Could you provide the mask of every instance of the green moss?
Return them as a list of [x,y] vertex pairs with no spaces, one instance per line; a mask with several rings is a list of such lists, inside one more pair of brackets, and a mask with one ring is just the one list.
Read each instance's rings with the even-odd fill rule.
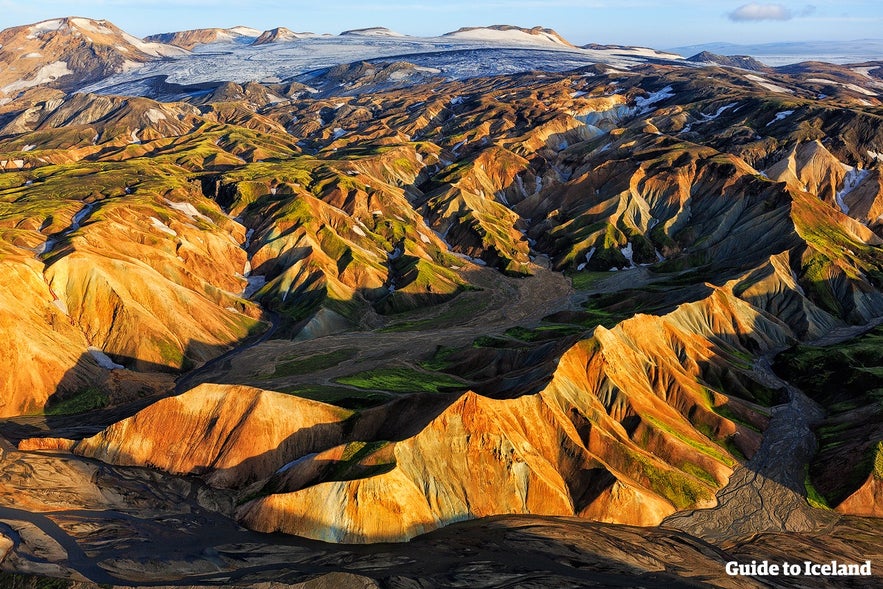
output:
[[339,461],[335,464],[331,474],[329,475],[328,480],[350,480],[379,474],[391,470],[394,466],[394,462],[388,462],[367,466],[360,464],[363,460],[387,446],[391,442],[385,441],[377,441],[371,442],[355,441],[347,444]]
[[276,391],[353,410],[360,410],[381,405],[388,402],[394,397],[390,394],[372,391],[368,391],[341,386],[313,384],[299,385],[287,387],[273,387]]
[[450,365],[449,358],[460,350],[457,348],[438,346],[431,359],[425,361],[420,363],[420,366],[426,370],[433,371],[441,371],[445,369]]
[[489,302],[486,298],[472,297],[462,300],[458,297],[450,302],[448,307],[438,314],[428,316],[422,311],[409,311],[400,314],[406,317],[411,317],[390,324],[378,330],[379,333],[392,332],[413,331],[425,329],[435,329],[455,325],[482,312]]
[[587,290],[593,287],[600,281],[610,276],[609,272],[601,272],[585,271],[581,271],[575,272],[569,275],[571,279],[572,285],[575,290]]
[[743,463],[747,461],[747,458],[736,444],[733,436],[727,436],[721,443],[727,450],[730,454],[736,458],[738,462]]
[[827,501],[817,490],[813,484],[809,472],[809,465],[806,465],[805,472],[804,485],[806,493],[807,502],[813,507],[817,508],[831,510],[830,506]]
[[743,420],[730,409],[728,405],[724,404],[725,405],[713,406],[710,408],[720,416],[740,425],[748,428],[756,432],[760,432],[759,428],[752,424]]
[[159,353],[162,360],[166,365],[176,368],[183,367],[184,365],[184,355],[177,343],[163,339],[162,339],[155,342],[156,349]]
[[276,363],[274,372],[270,375],[262,378],[270,379],[307,374],[318,371],[327,369],[337,365],[356,356],[357,350],[353,348],[345,348],[322,354],[318,354],[300,358],[292,359]]
[[[708,456],[726,465],[731,467],[735,465],[735,461],[723,452],[720,447],[710,445],[696,439],[687,436],[661,421],[652,416],[647,415],[643,418],[655,428],[675,438]],[[698,426],[694,426],[698,429],[703,429]]]
[[107,393],[95,387],[89,387],[79,391],[68,397],[57,402],[50,402],[44,410],[44,414],[51,416],[76,414],[85,413],[97,409],[103,408],[109,405],[110,400]]
[[408,368],[381,368],[341,377],[334,381],[338,383],[359,388],[400,393],[407,393],[426,392],[437,393],[444,389],[464,389],[468,386],[462,381],[446,374],[423,372]]
[[559,338],[583,333],[584,329],[578,326],[572,325],[567,325],[543,324],[535,328],[529,328],[518,326],[508,329],[504,334],[508,336],[526,342],[534,342],[551,340]]
[[705,481],[714,486],[719,484],[713,475],[694,463],[687,462],[680,466],[683,471],[695,477]]
[[630,452],[630,456],[633,461],[640,469],[647,481],[648,486],[657,494],[669,500],[678,509],[685,509],[695,506],[698,502],[710,499],[713,495],[712,487],[710,487],[701,479],[673,469],[666,469],[656,465],[648,457],[638,452]]
[[875,477],[880,480],[883,480],[883,442],[878,442],[874,450],[874,468],[873,472]]

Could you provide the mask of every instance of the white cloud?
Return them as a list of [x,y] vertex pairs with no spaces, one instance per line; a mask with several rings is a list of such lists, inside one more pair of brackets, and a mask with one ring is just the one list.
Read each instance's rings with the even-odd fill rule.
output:
[[783,21],[790,20],[793,16],[792,12],[787,8],[780,4],[764,4],[750,3],[741,6],[728,14],[729,19],[736,22],[743,22],[773,20]]

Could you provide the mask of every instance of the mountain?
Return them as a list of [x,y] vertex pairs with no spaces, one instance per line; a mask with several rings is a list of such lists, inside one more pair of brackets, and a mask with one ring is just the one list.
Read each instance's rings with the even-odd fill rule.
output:
[[550,44],[561,45],[569,48],[574,46],[553,30],[537,26],[529,29],[510,25],[494,25],[486,27],[464,27],[452,32],[446,33],[442,36],[463,39],[470,39],[495,42],[504,42]]
[[496,27],[472,39],[348,35],[185,53],[69,86],[35,85],[0,104],[0,330],[6,343],[0,356],[0,546],[5,570],[111,585],[235,583],[256,588],[272,582],[408,586],[560,584],[742,586],[755,580],[730,578],[725,563],[799,558],[859,563],[883,553],[880,531],[879,331],[883,308],[881,63],[839,65],[813,61],[755,71],[728,63],[677,59],[644,47],[562,45],[548,32]]
[[356,29],[344,31],[339,35],[343,36],[370,37],[403,37],[407,36],[384,27],[370,27],[368,28]]
[[313,36],[313,33],[296,33],[284,27],[279,27],[265,31],[258,36],[251,44],[257,46],[270,43],[285,42],[291,41],[302,38]]
[[735,55],[731,56],[714,54],[707,51],[703,51],[688,58],[688,61],[702,63],[715,64],[728,67],[732,67],[754,71],[769,71],[769,68],[761,62],[747,55]]
[[263,34],[258,30],[247,27],[238,26],[227,29],[217,28],[197,29],[152,35],[144,38],[148,42],[159,43],[179,47],[189,51],[200,45],[220,43],[251,43]]
[[738,55],[748,55],[772,66],[785,65],[810,60],[822,61],[839,64],[855,63],[879,59],[883,52],[883,40],[875,39],[866,39],[862,40],[840,41],[783,42],[756,44],[714,43],[677,47],[669,49],[669,51],[686,56],[706,51],[711,53],[729,56]]
[[121,72],[127,71],[140,64],[159,58],[184,55],[182,50],[158,43],[144,42],[126,33],[107,21],[70,17],[44,21],[31,25],[10,28],[0,31],[0,62],[2,69],[0,76],[0,93],[8,97],[33,87],[46,85],[63,89],[68,89]]

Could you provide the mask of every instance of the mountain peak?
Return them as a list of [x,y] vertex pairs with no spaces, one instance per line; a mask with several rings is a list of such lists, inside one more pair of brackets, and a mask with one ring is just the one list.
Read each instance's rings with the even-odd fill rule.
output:
[[80,17],[64,17],[7,29],[0,32],[0,93],[10,95],[35,86],[47,85],[62,88],[98,79],[130,69],[140,63],[163,57],[187,55],[185,50],[157,43],[145,42],[125,32],[106,20],[96,20]]
[[286,42],[308,37],[316,36],[312,33],[297,33],[285,27],[279,27],[262,32],[252,44],[255,46],[279,42]]

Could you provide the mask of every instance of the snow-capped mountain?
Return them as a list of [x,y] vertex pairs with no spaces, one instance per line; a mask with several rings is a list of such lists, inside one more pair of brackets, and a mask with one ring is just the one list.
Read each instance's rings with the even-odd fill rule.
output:
[[0,31],[0,95],[10,96],[33,87],[45,85],[66,89],[104,78],[110,75],[133,70],[141,64],[161,58],[186,56],[187,51],[164,44],[143,41],[118,28],[108,21],[74,17],[43,21],[35,24],[10,28]]
[[238,26],[227,29],[217,28],[205,28],[157,34],[146,37],[145,41],[172,45],[190,50],[199,45],[221,43],[243,43],[248,44],[252,42],[262,34],[259,30],[243,26]]

